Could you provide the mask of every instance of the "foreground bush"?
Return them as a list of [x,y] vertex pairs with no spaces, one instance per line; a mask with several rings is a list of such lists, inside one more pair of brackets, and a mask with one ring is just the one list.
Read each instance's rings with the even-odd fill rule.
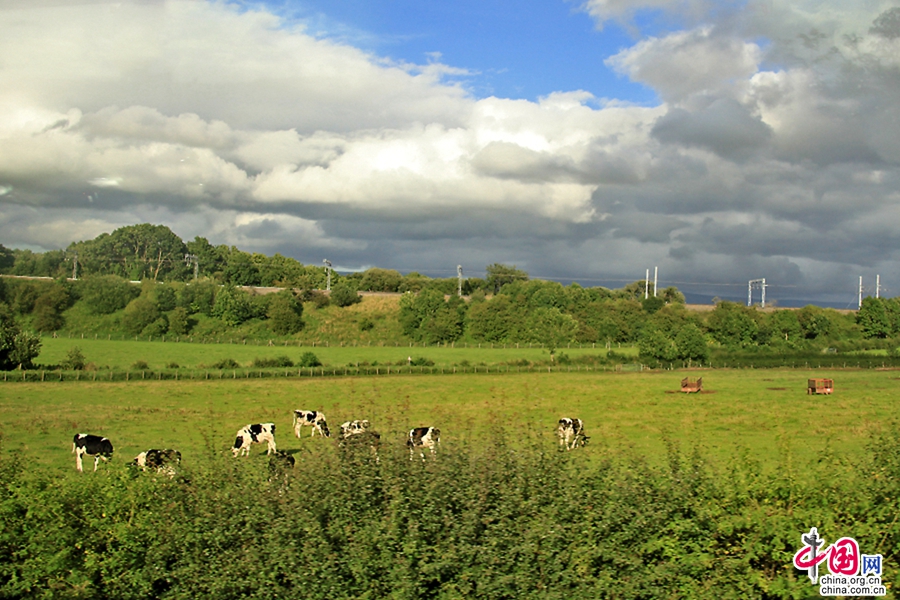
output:
[[738,457],[722,472],[704,464],[699,453],[687,458],[672,448],[666,468],[627,458],[587,461],[587,452],[560,453],[535,441],[509,447],[501,436],[477,452],[443,448],[436,461],[410,460],[404,448],[383,448],[377,463],[367,447],[341,451],[325,441],[295,454],[298,466],[285,476],[269,470],[266,457],[255,451],[249,459],[234,460],[215,455],[186,458],[184,477],[173,479],[135,473],[120,465],[86,475],[32,472],[4,454],[0,469],[0,597],[9,598],[385,598],[786,598],[815,596],[817,591],[790,563],[801,533],[816,525],[831,542],[843,534],[857,539],[863,552],[884,554],[886,582],[897,584],[900,526],[897,522],[900,444],[896,435],[873,445],[872,455],[851,466],[828,457],[810,471],[794,470],[788,457],[783,471],[764,476],[750,457]]

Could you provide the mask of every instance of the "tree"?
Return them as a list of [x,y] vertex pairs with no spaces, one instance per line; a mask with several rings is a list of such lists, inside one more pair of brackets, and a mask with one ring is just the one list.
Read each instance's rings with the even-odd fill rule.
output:
[[797,315],[797,311],[789,310],[779,310],[772,313],[764,323],[768,336],[768,341],[770,344],[781,345],[787,344],[793,346],[803,338],[803,330]]
[[707,326],[716,341],[725,346],[736,347],[748,346],[754,344],[758,331],[758,325],[750,314],[754,314],[752,310],[732,302],[721,301],[710,314],[707,320]]
[[38,336],[22,331],[16,322],[11,312],[6,304],[0,302],[0,370],[11,370],[17,368],[31,368],[33,359],[37,357],[40,351],[41,342]]
[[526,341],[538,343],[548,348],[552,354],[555,350],[563,345],[574,341],[579,324],[570,315],[564,314],[557,308],[536,308],[529,316],[526,322]]
[[0,272],[6,273],[12,268],[15,263],[15,253],[11,250],[0,244]]
[[346,307],[361,302],[362,299],[357,290],[349,282],[343,281],[338,281],[332,285],[330,298],[331,302],[341,307]]
[[302,305],[289,290],[284,290],[274,295],[269,304],[267,314],[270,328],[276,335],[291,335],[301,330],[303,326],[302,315],[303,309]]
[[445,301],[443,293],[436,289],[425,289],[419,294],[406,293],[401,297],[399,319],[404,334],[415,340],[428,343],[447,342],[454,341],[461,336],[465,319],[466,306],[465,302],[456,296],[450,296],[449,300]]
[[653,328],[647,328],[642,332],[638,342],[639,352],[639,357],[642,361],[661,363],[665,362],[669,363],[676,359],[678,355],[677,349],[675,343],[660,330]]
[[236,288],[231,286],[223,286],[216,295],[215,302],[211,314],[225,321],[228,325],[235,326],[239,325],[252,318],[253,313],[248,296],[245,292]]
[[824,310],[816,306],[808,305],[797,312],[797,317],[802,329],[803,334],[806,339],[814,339],[827,336],[832,332],[833,325],[831,320]]
[[260,275],[258,267],[252,260],[252,256],[233,247],[228,257],[223,273],[224,280],[228,283],[234,286],[255,286],[260,284]]
[[510,266],[497,263],[486,266],[486,277],[487,283],[491,291],[495,294],[499,292],[504,285],[517,281],[526,281],[530,278],[525,271],[517,269],[515,266]]
[[886,338],[891,332],[891,325],[886,311],[881,299],[869,296],[863,299],[861,306],[857,314],[857,321],[865,338]]
[[35,300],[33,327],[39,331],[55,331],[61,329],[65,323],[62,313],[71,306],[73,298],[67,285],[56,282],[45,291]]
[[692,323],[688,323],[681,328],[674,340],[677,358],[681,360],[703,362],[709,360],[709,349],[704,335],[700,329]]
[[515,317],[512,304],[507,296],[499,295],[488,301],[475,301],[474,296],[466,316],[466,330],[471,337],[477,340],[489,342],[500,342],[507,339],[514,325]]
[[398,271],[385,269],[373,268],[364,272],[359,285],[359,289],[374,292],[397,292],[403,280],[402,276]]

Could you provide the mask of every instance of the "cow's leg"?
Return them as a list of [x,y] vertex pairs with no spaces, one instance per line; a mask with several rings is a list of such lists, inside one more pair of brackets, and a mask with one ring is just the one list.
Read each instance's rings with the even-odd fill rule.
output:
[[95,455],[94,460],[94,467],[93,471],[96,472],[97,470],[99,461],[101,457],[100,455]]
[[267,441],[268,448],[267,452],[267,456],[268,455],[276,453],[276,445],[274,440],[273,438],[268,440]]
[[77,449],[76,452],[76,467],[78,472],[83,472],[83,468],[82,455],[81,449]]

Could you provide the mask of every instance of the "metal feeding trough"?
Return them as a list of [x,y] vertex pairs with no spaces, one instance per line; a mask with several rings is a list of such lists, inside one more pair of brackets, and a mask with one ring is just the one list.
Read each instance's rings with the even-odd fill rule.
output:
[[817,379],[808,379],[807,394],[832,394],[833,390],[833,379]]
[[688,393],[696,393],[702,391],[702,377],[694,378],[687,377],[681,380],[681,392]]

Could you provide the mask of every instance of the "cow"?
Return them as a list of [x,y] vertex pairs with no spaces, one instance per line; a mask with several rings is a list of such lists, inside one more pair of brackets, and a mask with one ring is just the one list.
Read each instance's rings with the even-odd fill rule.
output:
[[[412,460],[415,448],[428,448],[432,456],[435,456],[436,447],[440,440],[440,430],[434,427],[417,427],[409,430],[407,441],[407,446],[410,450],[410,460]],[[424,461],[425,459],[424,452],[419,451]]]
[[108,438],[90,434],[79,433],[74,436],[72,452],[76,454],[76,467],[79,472],[83,472],[83,465],[82,458],[85,454],[94,457],[94,472],[98,467],[98,462],[102,458],[106,463],[113,453],[113,448],[112,444]]
[[572,418],[564,417],[559,420],[557,430],[559,445],[567,450],[573,449],[577,446],[583,446],[587,443],[589,439],[584,432],[584,425],[582,420],[577,418]]
[[293,430],[297,438],[301,438],[301,430],[303,426],[310,426],[312,429],[311,437],[314,437],[317,432],[324,437],[330,437],[330,432],[326,420],[325,414],[320,411],[294,410]]
[[181,452],[171,449],[150,449],[137,455],[133,461],[133,464],[145,471],[151,469],[159,473],[165,474],[171,477],[175,477],[175,469],[181,462]]
[[342,423],[340,427],[340,434],[342,439],[348,439],[350,436],[362,434],[368,430],[370,426],[370,422],[367,420],[355,420]]
[[267,454],[272,454],[276,452],[275,437],[275,423],[249,424],[237,431],[235,442],[232,450],[234,458],[245,454],[249,456],[250,452],[250,448],[253,443],[267,442]]

